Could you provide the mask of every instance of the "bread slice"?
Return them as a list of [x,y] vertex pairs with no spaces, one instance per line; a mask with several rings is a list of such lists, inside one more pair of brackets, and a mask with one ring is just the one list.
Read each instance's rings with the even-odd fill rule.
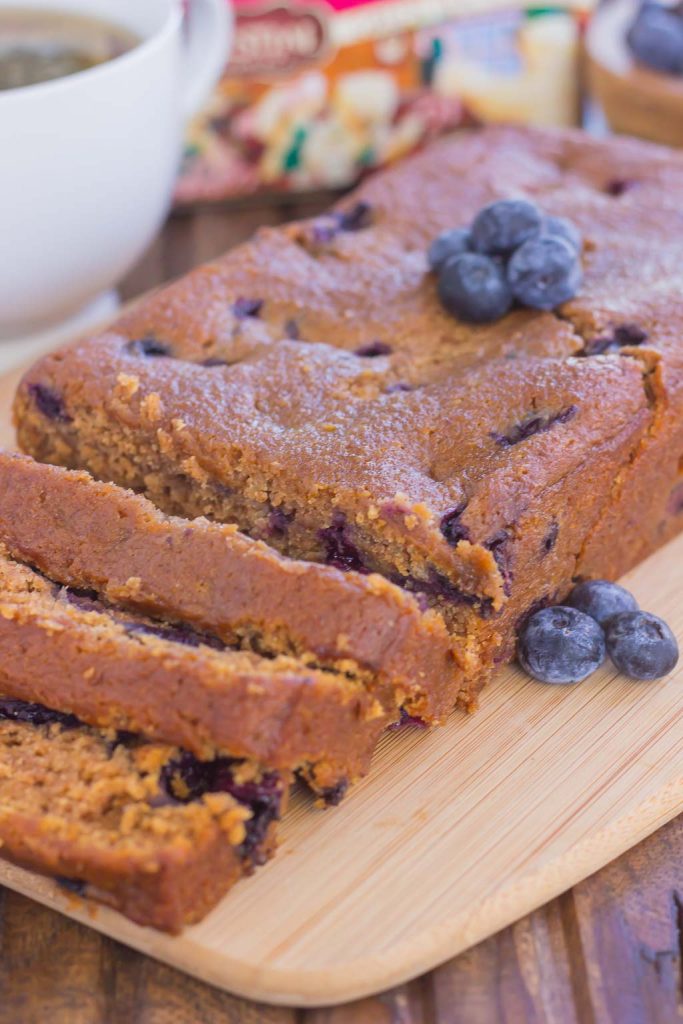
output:
[[0,539],[14,557],[31,564],[47,575],[69,586],[95,590],[106,600],[167,621],[181,622],[233,645],[271,655],[295,655],[317,665],[363,677],[390,714],[405,703],[407,712],[431,722],[443,719],[455,702],[461,676],[443,620],[433,612],[424,612],[416,598],[377,575],[366,575],[286,558],[265,543],[249,539],[232,526],[166,516],[144,498],[111,484],[94,481],[86,472],[68,471],[36,462],[24,456],[0,451]]
[[49,710],[42,706],[0,697],[0,854],[16,863],[59,879],[71,892],[109,904],[138,923],[174,933],[203,917],[235,882],[268,858],[275,845],[275,825],[286,803],[287,780],[273,773],[264,773],[252,764],[224,758],[200,765],[189,753],[127,735],[107,734],[86,727],[74,717]]
[[177,744],[203,759],[219,755],[252,759],[270,770],[299,771],[323,798],[335,803],[349,783],[367,770],[376,741],[392,719],[358,677],[313,668],[290,656],[264,657],[254,652],[229,649],[217,637],[199,634],[186,626],[170,626],[107,606],[93,594],[63,587],[0,551],[0,693],[73,713],[89,725],[133,732],[158,741]]

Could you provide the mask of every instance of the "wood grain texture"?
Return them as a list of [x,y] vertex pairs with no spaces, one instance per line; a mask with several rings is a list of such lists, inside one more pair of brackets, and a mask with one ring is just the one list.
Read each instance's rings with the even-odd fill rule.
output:
[[[630,1022],[680,1020],[683,1001],[679,901],[683,819],[679,819],[573,890],[424,977],[379,996],[333,1008],[298,1011],[249,1003],[205,986],[11,892],[3,891],[0,909],[0,1024],[49,1019],[58,1022],[148,1022],[203,1021],[361,1024],[386,1021],[395,1024],[466,1024],[558,1022]],[[127,298],[214,255],[251,232],[256,224],[281,219],[299,212],[290,208],[274,217],[270,211],[253,211],[236,222],[232,214],[205,213],[173,223],[128,284]],[[544,767],[550,798],[557,783],[552,753]],[[245,924],[244,914],[234,909],[230,926],[238,932]],[[391,940],[393,928],[391,915],[376,922]],[[646,743],[640,755],[654,771],[653,753]],[[288,902],[288,912],[298,914],[298,894],[295,889]],[[501,855],[508,860],[507,832],[500,834]],[[427,816],[440,791],[431,788],[427,798]],[[668,759],[681,765],[680,749],[670,747]],[[673,811],[669,804],[654,813],[661,821]],[[356,839],[352,818],[347,825],[350,840]],[[680,715],[672,725],[680,741]],[[2,439],[5,444],[11,434],[5,425]],[[439,778],[448,767],[437,762]]]
[[672,1024],[683,1019],[681,925],[669,916],[673,895],[683,880],[683,821],[680,817],[609,866],[556,900],[422,978],[378,996],[337,1007],[299,1011],[247,1002],[206,986],[12,892],[0,890],[0,1024],[31,1024],[48,1020],[56,1024],[302,1024],[614,1024]]

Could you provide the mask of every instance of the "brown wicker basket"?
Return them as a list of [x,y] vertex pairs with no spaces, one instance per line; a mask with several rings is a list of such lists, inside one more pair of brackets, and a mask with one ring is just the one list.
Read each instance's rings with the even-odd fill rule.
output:
[[601,105],[611,129],[616,132],[630,134],[653,141],[675,146],[683,146],[683,78],[658,73],[636,64],[631,57],[625,41],[626,31],[639,6],[632,0],[613,0],[596,13],[588,31],[586,42],[589,86],[593,95]]

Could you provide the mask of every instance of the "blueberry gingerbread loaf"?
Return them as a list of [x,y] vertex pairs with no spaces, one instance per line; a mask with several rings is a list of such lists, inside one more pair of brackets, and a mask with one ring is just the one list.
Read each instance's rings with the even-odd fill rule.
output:
[[58,877],[68,891],[109,904],[137,922],[175,933],[204,916],[238,879],[266,860],[274,847],[274,825],[284,811],[287,785],[276,773],[263,773],[252,764],[224,758],[200,763],[191,754],[168,745],[150,743],[131,734],[99,731],[87,727],[75,717],[40,706],[0,696],[0,838],[3,856],[23,866]]
[[[577,576],[616,577],[680,529],[683,512],[683,398],[681,369],[683,157],[630,140],[592,140],[582,135],[502,127],[458,135],[369,180],[325,217],[259,232],[252,241],[140,304],[104,334],[44,358],[25,377],[16,396],[15,415],[21,447],[40,460],[83,470],[144,494],[166,513],[230,523],[291,557],[362,574],[378,573],[442,615],[461,673],[452,697],[471,705],[495,665],[512,657],[517,625],[537,605],[562,598]],[[442,230],[470,222],[486,203],[509,196],[528,197],[550,215],[570,218],[582,235],[583,287],[554,313],[515,309],[495,323],[475,326],[460,321],[443,309],[425,252]]]

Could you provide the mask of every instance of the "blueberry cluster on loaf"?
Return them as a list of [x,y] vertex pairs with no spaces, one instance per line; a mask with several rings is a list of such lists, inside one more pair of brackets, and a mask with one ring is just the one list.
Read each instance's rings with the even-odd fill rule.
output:
[[544,216],[535,204],[525,199],[503,199],[487,205],[477,214],[470,228],[458,228],[441,233],[430,245],[427,255],[429,266],[438,276],[438,294],[443,306],[458,319],[474,323],[492,322],[504,316],[515,304],[539,310],[551,310],[572,298],[579,290],[582,279],[580,256],[582,245],[581,234],[572,222],[562,217]]

